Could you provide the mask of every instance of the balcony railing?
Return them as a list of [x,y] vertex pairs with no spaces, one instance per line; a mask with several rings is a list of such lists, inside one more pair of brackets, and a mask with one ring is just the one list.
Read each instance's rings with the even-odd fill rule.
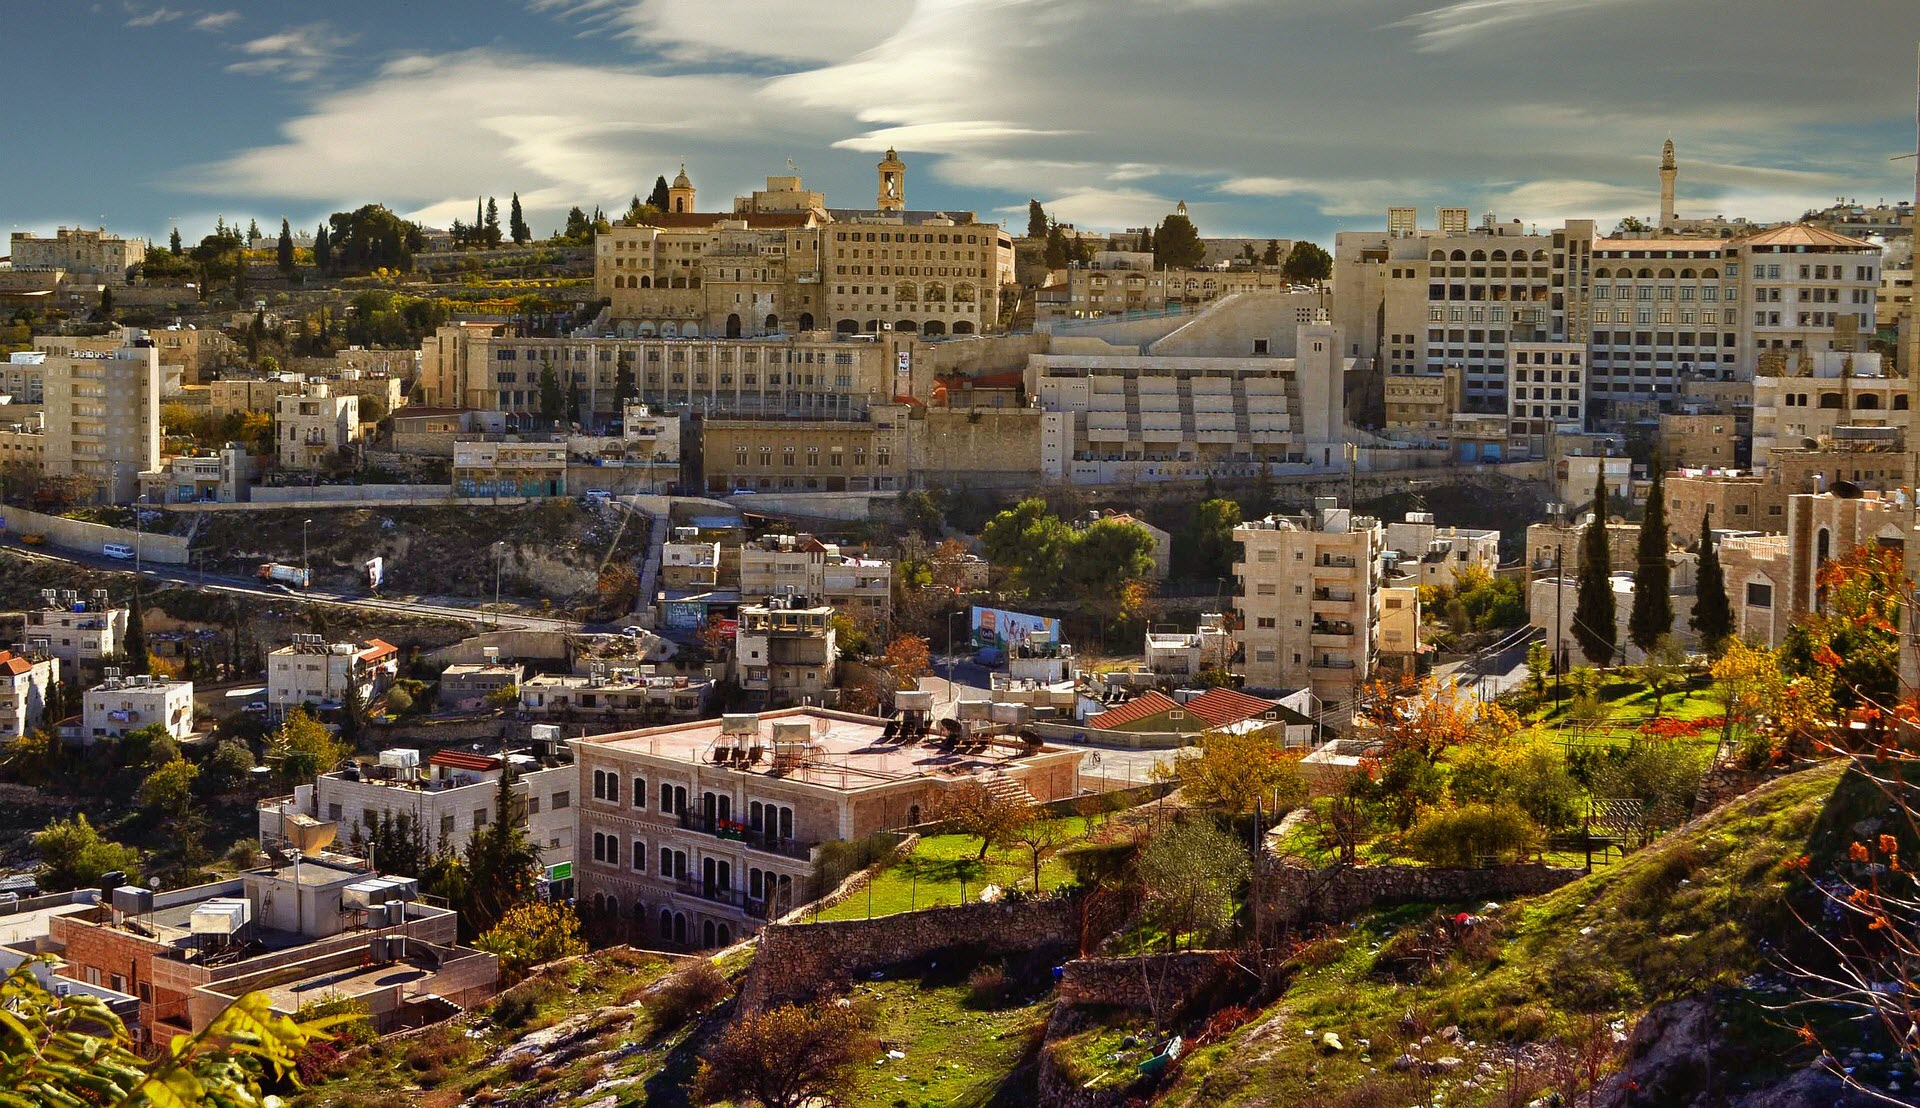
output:
[[751,849],[801,860],[809,859],[814,843],[781,836],[737,821],[723,820],[697,812],[688,811],[679,813],[679,824],[684,829],[712,836],[725,841],[736,841]]
[[1349,590],[1339,590],[1327,588],[1316,588],[1311,596],[1314,601],[1327,601],[1349,603],[1354,600],[1354,593]]
[[675,886],[678,891],[710,901],[745,910],[749,901],[744,891],[720,886],[716,883],[709,883],[698,877],[687,876],[675,878]]

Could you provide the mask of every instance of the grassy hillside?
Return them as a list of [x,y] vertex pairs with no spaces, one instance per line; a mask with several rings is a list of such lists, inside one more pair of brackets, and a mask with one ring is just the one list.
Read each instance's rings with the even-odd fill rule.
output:
[[[1793,938],[1789,862],[1805,853],[1820,862],[1844,848],[1850,827],[1882,803],[1870,787],[1828,765],[1778,780],[1617,865],[1542,897],[1489,911],[1489,923],[1452,937],[1434,924],[1434,910],[1416,907],[1375,914],[1298,952],[1296,975],[1280,1000],[1228,1041],[1189,1055],[1169,1104],[1298,1103],[1360,1104],[1446,1087],[1449,1105],[1492,1103],[1522,1072],[1580,1065],[1580,1055],[1609,1051],[1648,1007],[1670,999],[1719,989],[1751,1081],[1796,1062],[1788,1016],[1767,1009],[1780,998],[1755,976],[1772,968],[1761,944]],[[1342,1050],[1325,1044],[1328,1031],[1340,1038]],[[1403,1053],[1417,1063],[1393,1067]]]

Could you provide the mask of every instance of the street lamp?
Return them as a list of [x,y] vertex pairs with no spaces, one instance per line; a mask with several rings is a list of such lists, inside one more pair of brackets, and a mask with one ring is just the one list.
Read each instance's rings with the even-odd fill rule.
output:
[[142,517],[141,504],[147,500],[147,495],[143,493],[134,500],[134,518],[136,534],[136,542],[134,546],[134,554],[136,577],[141,573]]
[[958,610],[948,613],[946,624],[948,633],[947,670],[948,699],[950,703],[955,699],[953,675],[955,664],[954,635],[953,620],[963,614]]
[[311,580],[309,554],[310,556],[309,529],[312,519],[303,519],[303,531],[302,588],[310,589]]
[[496,542],[491,545],[495,566],[495,587],[493,621],[496,629],[499,625],[499,618],[501,599],[501,557],[505,546],[505,542]]

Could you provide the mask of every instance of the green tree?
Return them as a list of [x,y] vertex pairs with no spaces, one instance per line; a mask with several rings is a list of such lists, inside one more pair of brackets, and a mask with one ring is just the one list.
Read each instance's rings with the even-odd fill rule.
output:
[[309,1043],[325,1037],[330,1020],[299,1021],[275,1014],[265,994],[248,993],[223,1010],[198,1034],[175,1036],[152,1058],[137,1049],[120,1017],[100,998],[81,991],[57,997],[39,982],[36,962],[29,959],[0,980],[0,1011],[5,1011],[8,1034],[0,1039],[0,1103],[15,1105],[103,1105],[112,1108],[167,1108],[205,1105],[229,1108],[277,1101],[266,1090],[294,1077],[299,1054]]
[[491,930],[509,910],[533,899],[540,851],[527,837],[524,810],[512,791],[517,775],[505,770],[498,779],[493,812],[488,824],[469,838],[463,858],[469,886],[465,904],[460,907],[461,922],[479,934]]
[[192,803],[192,788],[199,775],[198,766],[178,756],[150,773],[140,787],[140,802],[143,808],[176,819],[186,815]]
[[1044,501],[1038,498],[1027,498],[1011,509],[998,513],[983,530],[983,543],[989,562],[1012,570],[1017,583],[1031,595],[1045,596],[1059,591],[1068,553],[1073,544],[1073,533],[1067,525],[1049,512]]
[[539,409],[542,418],[550,425],[557,425],[565,414],[566,394],[551,364],[543,363],[538,380]]
[[1071,252],[1064,230],[1056,223],[1049,226],[1045,239],[1044,261],[1049,270],[1066,268],[1071,259]]
[[1270,239],[1261,257],[1261,264],[1267,266],[1278,266],[1282,261],[1277,240]]
[[1529,677],[1529,685],[1535,696],[1544,696],[1547,689],[1547,679],[1552,671],[1552,662],[1549,649],[1545,640],[1537,640],[1530,645],[1527,652],[1525,662]]
[[1186,214],[1178,212],[1167,216],[1153,233],[1153,248],[1156,268],[1190,268],[1199,264],[1205,255],[1205,247],[1194,224]]
[[1282,273],[1289,281],[1300,284],[1319,285],[1332,277],[1332,258],[1325,249],[1312,242],[1302,241],[1294,244],[1282,267]]
[[616,368],[615,383],[616,403],[624,416],[626,402],[638,397],[636,381],[632,363],[627,352],[622,351]]
[[485,213],[481,231],[485,245],[491,248],[499,246],[503,239],[497,203],[494,198],[489,197],[486,204]]
[[1129,585],[1147,578],[1155,571],[1153,538],[1137,522],[1110,517],[1094,521],[1070,536],[1062,579],[1066,589],[1104,619],[1123,617]]
[[256,220],[250,218],[248,230],[245,240],[245,246],[250,249],[253,248],[254,244],[261,238],[261,233]]
[[1607,528],[1607,492],[1603,469],[1598,469],[1592,518],[1583,536],[1583,559],[1578,580],[1577,600],[1572,631],[1585,657],[1593,663],[1604,666],[1612,660],[1616,642],[1616,604],[1611,581],[1611,570]]
[[1472,867],[1489,858],[1499,862],[1514,862],[1522,859],[1540,843],[1540,832],[1524,811],[1511,803],[1490,804],[1474,803],[1451,809],[1439,809],[1426,814],[1407,836],[1407,847],[1415,857],[1436,866]]
[[509,219],[509,231],[511,239],[515,244],[525,244],[531,240],[531,230],[525,221],[522,206],[516,190],[511,197]]
[[230,738],[221,741],[209,760],[206,778],[211,788],[217,792],[233,792],[252,782],[255,759],[250,747],[240,740]]
[[502,976],[507,985],[519,981],[533,968],[544,963],[584,954],[588,946],[580,937],[580,921],[571,905],[532,900],[508,910],[493,927],[473,940],[474,948],[496,955],[500,959]]
[[764,1108],[797,1108],[809,1104],[845,1103],[859,1072],[879,1049],[869,1033],[865,1008],[821,1001],[806,1006],[782,1005],[737,1017],[702,1053],[693,1092],[695,1103],[754,1101]]
[[296,267],[296,257],[294,244],[288,220],[283,218],[278,240],[276,260],[278,269],[285,275],[292,276]]
[[37,873],[40,887],[49,891],[63,891],[95,884],[103,873],[116,870],[125,871],[130,882],[134,879],[140,857],[135,849],[104,838],[82,812],[68,819],[56,819],[32,836],[33,846],[41,858]]
[[[413,254],[424,247],[424,234],[419,225],[403,219],[383,205],[369,204],[349,212],[334,213],[329,217],[331,262],[328,267],[347,274],[365,274],[381,267],[403,272],[412,270]],[[320,252],[320,243],[316,241],[316,260]],[[497,240],[498,227],[496,214],[494,232]]]
[[1699,557],[1696,576],[1696,600],[1689,622],[1699,639],[1701,646],[1709,655],[1718,656],[1733,631],[1733,619],[1723,571],[1711,527],[1711,515],[1703,514]]
[[129,675],[144,675],[150,672],[150,659],[149,648],[144,628],[144,601],[137,588],[129,603],[127,624],[123,640],[123,656],[120,667]]
[[1028,209],[1027,238],[1035,240],[1042,239],[1046,236],[1049,224],[1041,203],[1036,199],[1030,199]]
[[176,257],[182,255],[182,243],[180,234],[177,226],[171,229],[169,237],[169,253]]
[[1653,460],[1653,474],[1638,540],[1633,603],[1629,618],[1628,639],[1645,653],[1650,653],[1660,638],[1671,633],[1673,620],[1668,527],[1665,517],[1663,474],[1661,456],[1656,453]]
[[1290,755],[1274,739],[1273,732],[1213,732],[1202,734],[1199,745],[1181,750],[1174,763],[1156,763],[1153,768],[1154,779],[1179,781],[1183,798],[1193,804],[1237,816],[1250,813],[1258,803],[1271,819],[1306,800],[1307,789],[1298,767],[1299,758]]
[[579,206],[574,206],[567,212],[563,236],[567,241],[579,244],[585,244],[590,241],[593,235],[592,225],[586,213]]
[[288,788],[309,783],[320,773],[329,772],[340,766],[351,752],[351,748],[337,741],[330,732],[303,708],[290,709],[282,725],[268,739],[268,762],[276,766],[281,784]]
[[342,692],[338,726],[339,737],[349,749],[357,748],[366,711],[358,681],[348,679]]
[[1230,576],[1237,551],[1232,531],[1242,520],[1240,506],[1232,500],[1217,498],[1204,500],[1196,507],[1193,522],[1188,531],[1186,557],[1176,557],[1179,575],[1202,581]]
[[1180,821],[1156,833],[1139,855],[1138,866],[1148,918],[1167,933],[1169,951],[1177,947],[1181,937],[1205,938],[1231,921],[1235,894],[1251,870],[1247,851],[1236,838],[1218,829],[1209,819],[1197,818]]
[[670,199],[668,183],[664,175],[659,175],[648,197],[647,204],[659,211],[664,212],[670,207]]
[[331,237],[327,226],[324,222],[317,229],[314,236],[314,244],[313,249],[316,268],[323,274],[331,273]]

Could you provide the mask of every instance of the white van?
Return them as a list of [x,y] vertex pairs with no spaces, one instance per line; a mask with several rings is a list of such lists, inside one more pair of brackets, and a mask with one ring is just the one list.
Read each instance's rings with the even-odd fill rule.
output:
[[129,544],[114,542],[103,543],[102,552],[104,556],[120,560],[133,560],[135,556],[135,551],[133,546]]

